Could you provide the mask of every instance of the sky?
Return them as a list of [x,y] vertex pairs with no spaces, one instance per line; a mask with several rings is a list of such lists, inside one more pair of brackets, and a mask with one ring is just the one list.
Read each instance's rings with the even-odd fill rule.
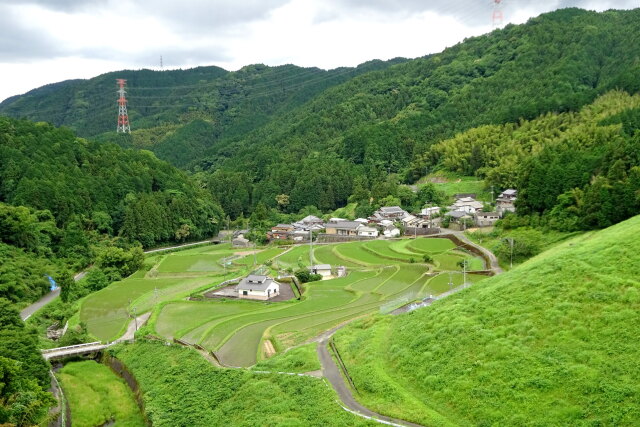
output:
[[501,25],[522,23],[542,13],[565,7],[579,7],[590,10],[625,9],[640,7],[640,0],[291,0],[0,0],[0,101],[43,85],[69,79],[93,77],[106,72],[127,69],[164,69],[187,68],[202,65],[216,65],[232,71],[250,64],[280,65],[290,63],[301,66],[328,69],[344,66],[355,66],[371,59],[412,58],[438,52],[469,37],[493,30],[494,2],[499,2],[503,18]]

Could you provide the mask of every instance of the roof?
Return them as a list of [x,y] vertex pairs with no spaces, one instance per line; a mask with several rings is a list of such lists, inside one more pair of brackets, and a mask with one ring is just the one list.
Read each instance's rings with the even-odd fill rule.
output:
[[465,217],[469,217],[468,213],[463,211],[452,211],[445,214],[452,217],[458,219]]
[[313,215],[309,215],[297,222],[304,223],[322,223],[323,221],[323,220]]
[[364,223],[365,224],[369,222],[369,220],[364,218],[358,218],[353,221]]
[[331,218],[330,218],[329,222],[332,223],[336,223],[340,222],[347,221],[346,219],[335,217]]
[[355,221],[343,221],[332,224],[327,225],[327,228],[346,229],[354,230],[363,225],[362,224],[362,223]]
[[376,228],[364,226],[357,231],[362,232],[376,232],[377,230]]
[[267,289],[271,284],[275,284],[279,286],[279,284],[272,279],[266,276],[258,275],[250,275],[240,281],[236,287],[237,290],[248,290],[263,291]]
[[459,202],[466,202],[464,203],[476,202],[475,198],[471,197],[460,197],[462,198],[457,198],[456,203]]
[[479,212],[475,214],[478,216],[488,216],[499,217],[500,215],[499,213],[495,212]]
[[456,199],[469,197],[475,199],[477,195],[474,193],[456,193],[455,195],[454,193],[454,198],[456,198]]
[[314,265],[310,267],[309,268],[309,269],[322,270],[331,270],[331,265],[329,264],[320,264],[318,265]]
[[409,214],[411,215],[405,216],[401,221],[405,223],[410,222],[414,220],[418,218],[417,217],[413,215]]
[[274,228],[294,228],[293,225],[289,224],[279,224],[273,227]]
[[504,191],[500,194],[509,195],[513,195],[513,196],[517,195],[517,190],[513,189],[508,189]]
[[392,206],[388,207],[381,207],[379,210],[384,213],[398,213],[405,212],[403,209],[398,206]]

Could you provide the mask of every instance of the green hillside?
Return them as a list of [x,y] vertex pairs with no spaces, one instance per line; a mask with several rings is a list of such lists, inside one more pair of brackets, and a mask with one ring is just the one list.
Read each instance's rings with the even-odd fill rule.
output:
[[640,418],[640,357],[637,344],[637,333],[640,328],[640,284],[638,278],[640,215],[610,228],[571,240],[530,260],[512,271],[487,280],[431,306],[401,316],[371,317],[339,331],[335,340],[358,390],[358,398],[372,410],[430,425],[435,412],[457,424],[488,425],[634,425]]
[[160,343],[138,343],[116,347],[113,351],[118,359],[122,360],[138,381],[146,413],[151,424],[162,426],[314,426],[370,426],[375,424],[344,411],[336,401],[335,393],[319,378],[271,374],[257,374],[243,369],[219,369],[193,349],[176,346],[167,346]]
[[566,231],[607,227],[637,214],[640,210],[640,107],[640,95],[631,96],[624,92],[612,91],[600,97],[579,111],[556,114],[549,113],[533,120],[522,120],[518,124],[488,125],[475,128],[432,146],[428,155],[444,169],[466,175],[476,175],[497,189],[515,188],[519,190],[517,204],[520,219],[511,218],[516,224],[530,222]]
[[[325,71],[287,66],[278,67],[250,66],[232,74],[211,66],[187,71],[155,72],[149,71],[112,73],[87,81],[73,81],[36,90],[24,96],[10,99],[0,105],[0,113],[71,125],[83,135],[92,135],[127,146],[146,147],[178,166],[204,172],[200,182],[210,187],[231,217],[250,214],[258,204],[276,208],[275,195],[290,195],[285,211],[296,212],[311,204],[325,211],[341,207],[360,186],[370,190],[370,194],[359,194],[379,200],[389,195],[388,179],[413,182],[438,164],[428,151],[433,144],[477,126],[514,123],[550,112],[576,111],[593,101],[597,96],[617,88],[633,94],[640,89],[639,68],[640,46],[627,35],[640,33],[640,10],[593,12],[576,9],[563,9],[478,37],[471,38],[436,55],[408,61],[370,62],[357,68]],[[129,78],[130,112],[134,130],[131,137],[117,137],[113,131],[116,97],[108,92],[116,77]],[[215,186],[220,181],[242,185]]]
[[223,214],[209,194],[198,187],[185,173],[158,159],[149,151],[125,150],[113,144],[101,144],[78,138],[68,129],[54,127],[48,124],[0,117],[0,202],[45,211],[54,218],[57,226],[64,228],[73,227],[136,240],[147,246],[165,242],[208,237],[217,232],[217,223]]

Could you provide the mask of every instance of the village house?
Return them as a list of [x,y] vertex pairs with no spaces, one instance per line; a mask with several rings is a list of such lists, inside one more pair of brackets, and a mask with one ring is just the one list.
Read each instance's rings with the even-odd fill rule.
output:
[[271,232],[268,237],[272,240],[282,240],[289,239],[291,234],[294,230],[293,225],[289,224],[279,224],[271,228]]
[[465,198],[457,199],[456,202],[447,208],[451,211],[459,211],[464,212],[470,214],[474,214],[474,213],[483,209],[484,205],[480,202],[470,197],[463,197]]
[[250,275],[241,280],[235,288],[238,293],[238,297],[242,299],[267,300],[276,296],[279,295],[280,284],[271,278],[263,275]]
[[331,265],[327,264],[320,264],[318,265],[314,265],[310,267],[309,268],[310,273],[313,274],[318,274],[322,276],[323,278],[332,276],[332,272]]
[[515,202],[517,198],[517,190],[513,189],[507,189],[500,194],[496,200],[496,212],[502,217],[507,212],[516,212]]
[[241,234],[236,237],[232,240],[232,247],[235,248],[246,248],[250,246],[251,246],[251,242],[247,239],[243,237],[245,236]]
[[449,228],[460,230],[466,229],[466,225],[470,222],[474,221],[473,215],[463,211],[451,211],[446,214],[447,217],[449,217],[450,223]]
[[410,214],[398,206],[392,206],[390,207],[382,207],[372,214],[368,219],[372,221],[378,223],[383,220],[399,221],[403,218]]
[[475,221],[476,225],[480,227],[493,226],[500,218],[500,214],[496,212],[476,212],[475,217]]
[[435,206],[437,207],[431,207],[423,208],[420,213],[420,215],[424,218],[430,218],[440,214],[440,209],[442,208]]
[[375,228],[363,225],[357,229],[358,236],[365,237],[378,237],[379,233],[379,231]]
[[402,219],[403,226],[406,228],[429,228],[429,221],[424,220],[423,218],[417,217],[413,215],[409,215]]
[[311,230],[313,231],[317,231],[325,229],[325,224],[323,220],[313,215],[309,215],[304,218],[292,224],[296,230],[302,230],[307,231]]
[[358,228],[364,226],[360,222],[352,221],[340,221],[342,222],[331,223],[331,222],[326,225],[326,235],[351,236],[358,236]]

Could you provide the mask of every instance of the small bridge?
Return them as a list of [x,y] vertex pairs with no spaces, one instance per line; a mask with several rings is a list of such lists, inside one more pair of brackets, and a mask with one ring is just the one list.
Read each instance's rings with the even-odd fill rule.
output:
[[58,359],[78,355],[88,354],[97,352],[109,347],[115,343],[103,344],[100,342],[93,342],[91,343],[87,343],[70,346],[49,349],[41,350],[43,357],[47,360]]

